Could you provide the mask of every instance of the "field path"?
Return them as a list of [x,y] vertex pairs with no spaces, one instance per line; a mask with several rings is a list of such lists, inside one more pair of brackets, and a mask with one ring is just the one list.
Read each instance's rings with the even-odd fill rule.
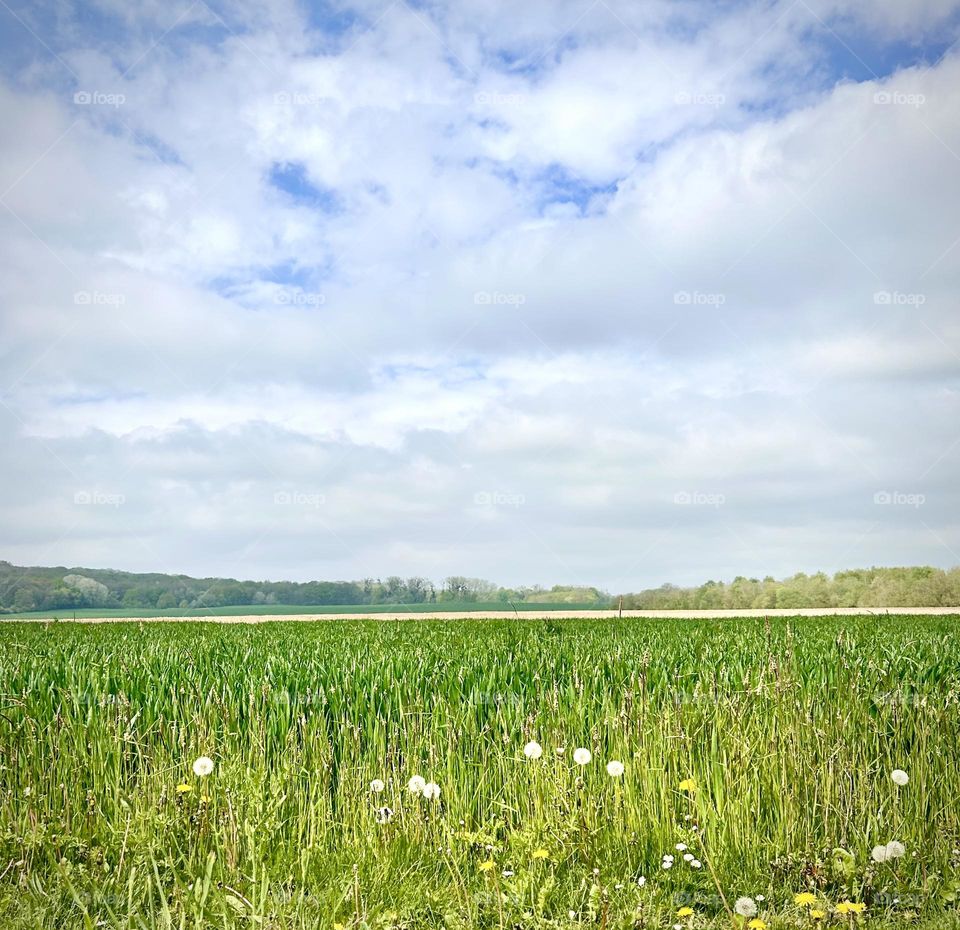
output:
[[[397,620],[510,619],[529,620],[556,619],[616,619],[619,615],[617,609],[609,610],[529,610],[516,613],[512,611],[387,612],[304,614],[277,614],[222,616],[130,617],[79,618],[75,620],[65,617],[56,622],[87,623],[159,623],[198,622],[232,624],[254,624],[272,622],[348,620],[370,619],[377,620]],[[826,608],[710,610],[623,610],[623,618],[650,618],[711,619],[745,617],[803,617],[893,615],[941,616],[960,615],[960,607],[901,608]],[[53,623],[49,618],[4,618],[1,622]]]

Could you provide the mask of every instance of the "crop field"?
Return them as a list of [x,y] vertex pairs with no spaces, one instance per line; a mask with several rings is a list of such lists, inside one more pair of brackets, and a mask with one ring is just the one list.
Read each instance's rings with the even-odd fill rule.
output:
[[331,621],[251,624],[0,624],[0,928],[50,928],[261,928],[672,928],[955,927],[960,880],[960,646],[956,615],[718,620]]

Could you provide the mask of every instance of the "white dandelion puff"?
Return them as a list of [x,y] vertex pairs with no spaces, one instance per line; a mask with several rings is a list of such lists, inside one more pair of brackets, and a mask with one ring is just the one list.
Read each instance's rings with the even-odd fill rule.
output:
[[524,755],[529,759],[534,760],[538,759],[542,756],[543,750],[540,744],[535,741],[529,741],[523,748]]
[[607,773],[612,777],[619,777],[623,775],[625,769],[623,763],[617,760],[612,760],[607,763],[606,768]]
[[408,782],[408,788],[411,793],[415,795],[420,795],[423,791],[427,783],[426,783],[425,779],[418,775],[413,775]]
[[909,781],[909,776],[906,771],[899,769],[894,769],[891,773],[891,778],[896,785],[901,786],[905,786]]
[[584,766],[590,763],[592,759],[592,753],[588,749],[582,747],[575,750],[573,757],[576,764]]
[[378,778],[372,780],[370,784],[370,790],[374,793],[379,793],[383,792],[385,788],[385,784],[383,780]]
[[901,842],[893,840],[889,842],[886,847],[886,854],[888,859],[893,859],[901,857],[906,853],[905,847]]
[[206,756],[200,756],[193,762],[192,769],[194,774],[199,777],[203,777],[211,774],[214,768],[214,763],[212,759]]
[[427,782],[422,788],[423,797],[429,800],[434,800],[439,798],[441,791],[440,786],[434,782]]
[[887,847],[883,845],[874,846],[871,852],[871,857],[874,862],[881,863],[885,862],[888,858]]
[[702,868],[702,863],[699,859],[695,859],[690,862],[690,866],[695,869],[699,869]]
[[734,909],[735,913],[741,916],[749,918],[755,917],[758,910],[756,902],[750,897],[744,896],[737,899],[734,905]]

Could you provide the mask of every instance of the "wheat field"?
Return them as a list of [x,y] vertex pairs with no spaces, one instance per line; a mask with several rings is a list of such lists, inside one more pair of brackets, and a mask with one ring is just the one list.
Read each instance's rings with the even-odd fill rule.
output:
[[960,892],[960,653],[956,617],[893,616],[701,620],[473,620],[270,622],[251,626],[201,623],[3,624],[0,628],[0,788],[0,926],[7,928],[418,928],[675,927],[954,926],[954,902]]

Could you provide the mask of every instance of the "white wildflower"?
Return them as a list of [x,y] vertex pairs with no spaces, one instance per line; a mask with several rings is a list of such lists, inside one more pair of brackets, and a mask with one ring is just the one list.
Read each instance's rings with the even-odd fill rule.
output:
[[203,777],[211,774],[214,768],[214,763],[212,759],[206,756],[200,756],[193,762],[192,769],[195,775],[199,777]]
[[905,847],[901,842],[893,840],[889,842],[886,847],[887,859],[893,859],[901,857],[906,853]]

